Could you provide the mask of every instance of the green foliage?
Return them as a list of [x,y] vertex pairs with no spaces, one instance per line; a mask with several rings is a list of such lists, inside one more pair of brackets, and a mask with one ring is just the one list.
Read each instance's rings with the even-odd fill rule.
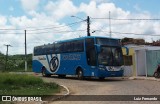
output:
[[42,79],[41,79],[37,77],[27,75],[21,74],[14,74],[2,73],[4,74],[0,74],[0,83],[7,85],[11,85],[9,84],[15,85],[19,84],[23,86],[26,85],[35,84],[39,84],[43,83]]
[[[6,56],[1,53],[0,54],[0,71],[24,71],[25,61],[25,56],[23,55],[16,55],[8,56],[8,58],[6,70],[5,69],[6,60]],[[26,71],[32,71],[32,54],[28,54],[27,57],[27,65],[28,67],[26,68],[30,69]]]
[[0,94],[3,95],[48,95],[56,92],[60,92],[58,91],[60,90],[58,85],[54,83],[47,83],[43,82],[43,80],[37,77],[29,75],[21,74],[14,74],[4,73],[0,73]]

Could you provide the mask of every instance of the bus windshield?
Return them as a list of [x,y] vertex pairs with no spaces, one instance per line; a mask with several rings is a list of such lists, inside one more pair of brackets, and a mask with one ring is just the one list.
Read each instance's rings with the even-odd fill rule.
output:
[[119,47],[114,47],[102,46],[101,49],[101,51],[98,55],[98,61],[99,65],[112,66],[121,66],[123,64],[122,53],[121,48]]

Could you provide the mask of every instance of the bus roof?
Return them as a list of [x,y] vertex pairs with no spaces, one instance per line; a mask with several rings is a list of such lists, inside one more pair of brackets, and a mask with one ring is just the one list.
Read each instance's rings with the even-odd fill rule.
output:
[[55,43],[67,42],[71,41],[84,39],[91,38],[106,38],[111,39],[120,40],[117,38],[113,38],[101,36],[86,36],[82,37],[76,38],[63,40],[57,41],[52,42],[54,43],[43,44],[45,45],[35,46],[37,47],[46,46],[47,45],[51,45]]

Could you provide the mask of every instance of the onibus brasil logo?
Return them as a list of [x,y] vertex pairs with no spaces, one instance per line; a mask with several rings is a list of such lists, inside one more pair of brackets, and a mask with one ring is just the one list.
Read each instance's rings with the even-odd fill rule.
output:
[[59,64],[59,60],[58,60],[57,56],[54,56],[51,60],[49,66],[50,66],[50,70],[51,72],[55,72],[57,69]]

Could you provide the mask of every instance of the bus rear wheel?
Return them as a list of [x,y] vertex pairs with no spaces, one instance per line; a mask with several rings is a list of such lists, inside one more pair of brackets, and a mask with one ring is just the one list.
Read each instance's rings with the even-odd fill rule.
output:
[[83,78],[83,72],[80,68],[77,73],[77,76],[79,80],[82,80]]
[[50,77],[52,75],[50,74],[46,74],[46,70],[43,66],[42,71],[42,76],[45,77]]

